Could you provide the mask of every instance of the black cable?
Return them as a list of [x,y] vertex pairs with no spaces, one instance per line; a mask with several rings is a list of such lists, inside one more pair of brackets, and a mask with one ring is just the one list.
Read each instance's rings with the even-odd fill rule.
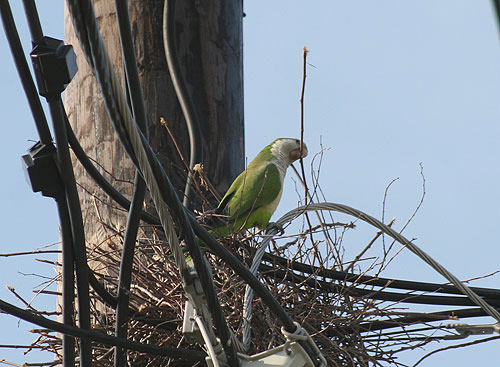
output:
[[118,346],[135,351],[174,358],[182,359],[194,362],[199,361],[203,361],[207,354],[202,351],[193,349],[183,349],[164,346],[159,346],[132,341],[124,338],[119,338],[103,333],[67,325],[51,320],[15,306],[0,299],[0,310],[31,323],[38,325],[38,326],[76,337],[89,342],[93,341],[107,345]]
[[[62,182],[65,189],[69,215],[73,239],[77,289],[78,299],[78,319],[80,328],[90,330],[90,315],[89,278],[83,222],[78,194],[69,151],[64,119],[64,112],[60,95],[47,98],[52,119],[55,138],[58,149],[57,153]],[[85,367],[92,365],[92,352],[91,343],[87,340],[81,338],[80,343],[81,350],[80,353],[80,366]]]
[[[464,294],[453,285],[411,281],[394,279],[369,276],[327,269],[313,266],[313,265],[301,263],[297,261],[291,261],[285,258],[268,253],[266,253],[263,258],[273,264],[278,264],[284,268],[309,274],[313,274],[318,277],[328,278],[336,280],[359,284],[366,285],[409,290],[414,291],[433,292],[455,294]],[[474,287],[469,287],[480,296],[492,299],[500,300],[500,290],[488,288]]]
[[[75,282],[74,272],[75,268],[74,265],[73,240],[71,230],[71,223],[69,217],[68,208],[64,192],[56,201],[60,222],[62,245],[62,315],[64,324],[74,326],[74,308],[73,306],[75,298],[74,286]],[[62,334],[63,358],[63,366],[74,366],[75,362],[75,339],[71,336],[67,334]]]
[[497,27],[498,25],[500,28],[500,0],[492,0],[494,6],[497,23]]
[[[213,249],[219,247],[218,252],[217,250],[213,251],[222,255],[221,258],[224,258],[235,267],[242,277],[247,279],[250,284],[269,306],[271,310],[275,311],[281,309],[281,312],[277,311],[288,331],[294,331],[295,329],[293,322],[279,304],[272,296],[269,292],[239,261],[236,257],[226,250],[203,228],[197,223],[195,219],[189,216],[189,220],[194,226],[197,232],[202,234],[199,236],[205,237],[205,242],[211,244]],[[4,5],[3,1],[0,5]],[[285,315],[284,321],[283,319],[283,315]],[[85,49],[85,42],[83,46]],[[150,220],[155,217],[149,218]]]
[[[230,267],[250,286],[282,324],[286,331],[293,332],[297,331],[293,320],[281,305],[265,286],[261,283],[237,257],[218,242],[205,228],[201,226],[195,218],[188,214],[188,218],[196,235],[219,257]],[[316,365],[315,354],[306,341],[300,340],[299,343],[309,355]]]
[[[168,202],[172,211],[190,252],[206,298],[207,304],[220,337],[230,365],[238,366],[239,362],[234,344],[231,340],[231,334],[223,314],[212,279],[198,244],[195,240],[192,229],[187,220],[184,210],[167,176],[165,176],[163,182],[168,190],[173,194]],[[95,67],[94,71],[103,94],[103,98],[113,125],[118,134],[125,130],[120,117],[121,113],[114,92],[110,89],[116,87],[111,80],[111,76],[109,67],[97,26],[91,3],[87,0],[69,0],[68,6],[73,17],[76,31],[81,27],[85,27],[92,53],[86,56],[93,59]],[[153,162],[152,156],[157,159],[143,135],[139,130],[143,144],[147,151],[149,160]],[[119,139],[122,141],[129,141],[128,135]],[[75,16],[77,9],[83,11]]]
[[27,19],[33,45],[40,45],[45,44],[44,36],[36,7],[34,0],[23,0],[23,2],[25,13]]
[[[93,58],[91,50],[91,40],[88,33],[90,29],[87,29],[84,15],[93,14],[93,9],[91,3],[78,0],[68,0],[67,5],[73,22],[74,28],[87,61],[95,74],[95,61]],[[120,130],[117,133],[119,139],[126,153],[137,168],[138,166],[130,141],[126,132],[121,125],[114,126],[114,128]],[[112,121],[122,121],[123,117],[115,104],[107,106]],[[99,44],[93,46],[104,49],[102,41],[99,37],[91,39]],[[101,57],[105,54],[93,55],[96,57]],[[99,60],[99,62],[103,62],[103,60]]]
[[[131,205],[130,200],[113,187],[114,186],[101,174],[88,157],[78,141],[66,116],[66,127],[68,135],[68,141],[75,155],[91,178],[92,178],[99,187],[124,209],[129,210]],[[147,223],[158,226],[161,225],[159,218],[143,210],[141,214],[141,219]]]
[[[247,283],[251,286],[254,291],[277,317],[287,330],[291,332],[295,331],[295,326],[293,321],[287,313],[266,287],[245,267],[237,257],[223,246],[203,227],[198,222],[195,218],[188,213],[188,219],[193,228],[196,235],[218,256],[231,268]],[[104,178],[87,157],[79,145],[71,130],[68,130],[70,134],[69,138],[75,154],[89,174],[103,190],[115,200],[120,205],[127,210],[131,202],[120,193]],[[159,224],[159,219],[144,211],[142,219],[151,224]],[[156,159],[152,161],[152,167],[156,177],[163,177],[164,173],[158,176],[158,173],[164,169]],[[162,180],[158,183],[163,187]]]
[[[423,295],[407,293],[401,293],[373,290],[363,289],[335,284],[315,278],[303,276],[292,272],[287,269],[283,269],[261,264],[260,268],[265,276],[269,276],[281,280],[287,279],[289,281],[307,285],[311,288],[315,288],[323,291],[349,295],[353,297],[364,297],[372,299],[395,302],[434,305],[444,305],[467,306],[475,305],[476,304],[467,297],[451,296]],[[490,305],[500,307],[500,300],[485,299]]]
[[[42,144],[53,146],[50,130],[25,57],[8,1],[1,1],[0,5],[5,32],[7,36],[16,67],[18,71],[37,129]],[[74,289],[74,270],[73,241],[66,200],[64,194],[56,198],[56,202],[60,220],[62,244],[62,304],[63,322],[67,325],[74,325],[74,310],[73,303],[75,298]],[[33,44],[42,42],[43,34],[34,2],[26,0],[24,6],[32,38]],[[63,362],[65,366],[73,366],[75,359],[75,339],[68,335],[63,335],[62,339],[63,353]]]
[[0,0],[0,11],[6,36],[8,41],[15,64],[32,113],[40,140],[41,144],[52,144],[52,138],[44,112],[35,86],[25,57],[9,4],[8,0]]
[[[127,337],[127,326],[129,310],[130,287],[132,276],[132,268],[134,257],[135,244],[138,231],[142,206],[144,199],[146,186],[143,180],[136,171],[134,186],[134,193],[131,206],[127,220],[126,230],[123,243],[122,254],[120,265],[118,289],[118,303],[116,309],[116,315],[115,336],[120,337]],[[120,347],[116,347],[114,357],[114,366],[124,366],[126,362],[126,355]]]
[[[129,211],[123,245],[119,276],[118,291],[118,304],[116,310],[116,318],[115,335],[118,337],[127,337],[127,324],[129,312],[129,297],[135,246],[146,188],[145,182],[140,175],[139,171],[136,171],[134,182],[134,189],[131,206]],[[147,119],[145,109],[142,91],[137,65],[131,31],[128,10],[128,1],[124,0],[116,0],[116,12],[122,49],[122,56],[125,72],[125,77],[129,100],[134,118],[146,137],[148,137]],[[126,355],[120,347],[115,347],[114,364],[116,367],[125,366],[126,362]]]
[[203,156],[203,143],[200,122],[194,105],[188,91],[179,62],[176,45],[176,31],[175,24],[176,0],[164,0],[163,27],[163,34],[165,54],[170,75],[179,103],[182,109],[188,132],[190,143],[190,159],[183,201],[183,205],[191,211],[194,201],[193,177],[192,176],[194,165],[202,162]]
[[[454,319],[452,320],[467,318],[488,316],[485,311],[478,307],[476,308],[458,309],[428,313],[424,315],[420,314],[400,317],[389,320],[379,320],[363,323],[358,326],[357,332],[373,332],[396,327],[400,327],[413,324],[418,324],[430,322],[449,320]],[[349,331],[346,327],[344,331],[348,332]]]

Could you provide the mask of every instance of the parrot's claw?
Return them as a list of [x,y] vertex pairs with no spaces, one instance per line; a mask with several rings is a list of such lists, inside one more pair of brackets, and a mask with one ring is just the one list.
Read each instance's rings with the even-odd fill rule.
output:
[[268,232],[272,229],[276,229],[281,237],[285,232],[283,226],[276,222],[269,222],[266,228],[266,232]]

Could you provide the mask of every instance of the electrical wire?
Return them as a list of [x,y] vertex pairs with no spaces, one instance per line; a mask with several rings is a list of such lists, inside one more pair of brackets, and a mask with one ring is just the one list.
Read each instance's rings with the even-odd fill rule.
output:
[[[73,240],[73,249],[76,271],[76,278],[78,301],[78,321],[81,328],[90,330],[90,311],[89,280],[85,241],[85,235],[83,227],[83,221],[79,199],[70,156],[64,122],[62,101],[59,94],[57,97],[47,98],[52,119],[55,138],[58,149],[57,152],[61,177],[65,191],[70,222]],[[91,344],[88,340],[80,339],[80,366],[85,367],[92,365],[92,348]]]
[[[75,268],[74,264],[73,241],[71,230],[71,224],[65,195],[62,193],[59,198],[55,198],[60,221],[60,225],[62,248],[62,316],[64,324],[74,326],[74,308],[73,304],[75,299],[75,294],[74,290],[75,278],[74,274]],[[62,334],[62,340],[63,354],[62,358],[63,362],[63,366],[75,366],[75,339],[71,336],[67,334]]]
[[106,345],[119,346],[130,350],[162,356],[182,359],[194,362],[199,361],[203,361],[206,356],[205,352],[194,349],[188,349],[174,348],[166,346],[159,346],[132,341],[124,338],[119,338],[103,333],[67,325],[57,322],[35,314],[30,311],[19,308],[7,302],[0,300],[0,310],[26,321],[51,330],[73,336],[89,342],[92,341]]
[[[107,180],[103,176],[91,161],[79,143],[69,122],[66,115],[65,119],[66,121],[66,128],[68,135],[68,141],[75,155],[86,171],[89,175],[99,187],[125,210],[129,210],[131,203],[125,196],[115,189],[113,185]],[[141,216],[142,220],[149,224],[158,226],[161,225],[159,218],[147,212],[142,211]]]
[[[309,274],[314,274],[315,276],[352,283],[387,288],[392,288],[416,291],[455,294],[462,294],[462,292],[452,285],[402,280],[370,276],[333,270],[319,267],[294,261],[278,256],[269,253],[265,253],[263,259],[272,264],[278,264],[291,270],[298,271]],[[496,300],[500,300],[500,290],[491,288],[469,287],[475,292],[482,297],[491,298]]]
[[497,26],[500,27],[500,0],[492,0],[493,6],[494,6],[495,14],[497,22]]
[[[446,269],[417,246],[403,236],[373,217],[361,211],[342,204],[328,203],[312,203],[290,211],[277,220],[277,224],[283,227],[287,223],[292,221],[305,212],[312,211],[328,210],[341,212],[362,220],[386,233],[421,258],[435,270],[448,280],[474,303],[479,306],[489,315],[500,321],[500,312],[498,311],[475,293],[472,289],[465,285]],[[253,293],[253,289],[247,286],[245,292],[243,310],[243,346],[248,349],[251,339],[251,327],[250,323],[252,311]],[[260,265],[266,249],[272,238],[277,232],[277,228],[271,228],[267,233],[267,235],[259,246],[254,256],[250,270],[255,276]],[[394,295],[387,295],[393,299]]]
[[34,0],[23,0],[24,9],[25,13],[27,19],[33,45],[40,45],[45,44],[44,36],[36,7]]
[[[127,333],[127,325],[129,310],[129,297],[135,246],[146,189],[146,185],[139,172],[136,170],[134,182],[134,189],[125,232],[120,265],[116,313],[115,335],[118,337],[126,337]],[[131,107],[134,118],[146,137],[148,136],[147,120],[141,86],[132,38],[128,9],[128,1],[124,0],[116,0],[116,12],[122,50],[122,57],[125,73],[125,77],[128,94],[130,96],[129,103]],[[115,347],[114,364],[117,367],[125,366],[126,362],[126,355],[120,347]]]
[[186,208],[191,209],[194,201],[193,176],[192,178],[194,165],[203,161],[203,144],[200,123],[196,110],[188,91],[179,62],[176,45],[176,30],[175,26],[176,0],[164,0],[163,25],[163,37],[165,54],[170,75],[178,100],[182,110],[188,131],[190,146],[190,159],[184,195],[183,204]]
[[[236,256],[224,247],[203,227],[198,222],[195,218],[188,213],[188,219],[196,234],[211,250],[215,254],[219,257],[247,283],[277,317],[284,326],[293,330],[294,326],[293,321],[279,303],[272,295],[266,287],[246,268]],[[85,154],[78,142],[72,131],[68,130],[70,134],[69,140],[75,154],[89,174],[101,188],[109,195],[120,205],[127,210],[130,206],[130,201],[114,188],[99,172]],[[148,223],[155,225],[159,223],[159,219],[149,213],[142,211],[142,219]],[[152,165],[156,175],[159,175],[162,168],[159,164]]]
[[[48,146],[53,146],[50,131],[25,57],[8,2],[3,0],[0,4],[4,27],[18,73],[30,107],[40,139],[41,144]],[[74,264],[73,241],[67,203],[64,193],[60,193],[55,199],[60,220],[62,247],[62,315],[64,324],[72,326],[74,322],[74,310],[73,303],[75,298],[74,287]],[[30,0],[25,0],[24,5],[33,44],[39,44],[43,42],[43,34],[34,2]],[[72,336],[64,334],[62,338],[63,356],[62,354],[63,364],[68,366],[74,365],[75,357],[75,340]]]
[[[266,276],[270,276],[277,279],[288,280],[297,283],[304,284],[317,289],[331,293],[342,294],[346,294],[353,297],[364,298],[403,303],[423,304],[432,305],[443,305],[466,306],[476,305],[468,297],[450,296],[424,295],[419,294],[390,292],[356,288],[358,287],[347,287],[307,276],[299,275],[290,271],[290,269],[280,269],[263,264],[261,264],[260,268]],[[500,300],[488,299],[489,304],[500,308]]]
[[[457,309],[449,310],[423,314],[419,313],[412,315],[395,318],[388,320],[378,320],[360,324],[357,330],[351,330],[350,332],[373,332],[413,324],[418,324],[428,322],[433,322],[453,319],[453,320],[465,318],[488,316],[487,314],[483,309],[476,307],[477,308]],[[345,327],[344,331],[349,332]]]
[[[143,135],[137,129],[124,100],[124,97],[101,40],[97,26],[91,3],[87,1],[68,0],[68,5],[75,27],[76,33],[81,37],[80,28],[85,28],[85,33],[88,38],[91,53],[85,55],[93,60],[94,71],[102,91],[104,100],[111,120],[117,132],[124,131],[127,135],[127,139],[133,148],[133,154],[137,159],[137,163],[150,192],[166,234],[175,260],[181,274],[185,274],[181,269],[186,266],[182,251],[178,245],[175,230],[163,197],[164,193],[160,191],[159,184],[150,165],[152,152]],[[193,260],[210,310],[216,327],[219,334],[229,363],[235,366],[239,363],[234,345],[230,340],[231,335],[220,306],[215,289],[202,255],[199,246],[195,240],[191,227],[186,219],[186,215],[176,196],[170,207],[174,213],[179,226]],[[174,190],[168,180],[170,190]]]
[[17,31],[8,0],[0,0],[0,12],[5,32],[18,73],[20,79],[27,98],[30,109],[34,119],[36,128],[42,144],[52,144],[52,138],[39,97],[26,60],[24,54],[19,36]]
[[[72,169],[64,126],[62,107],[59,92],[47,98],[55,132],[56,142],[60,146],[57,153],[63,186],[65,190],[66,201],[71,227],[73,250],[77,273],[77,286],[79,309],[79,323],[81,328],[90,329],[90,302],[88,286],[88,278],[85,248],[85,239],[80,206]],[[34,47],[43,40],[43,34],[34,3],[25,0],[24,4]],[[33,98],[34,84],[27,69],[17,69],[22,74],[23,85],[30,101],[32,101],[32,111],[41,108],[39,97]],[[81,353],[79,362],[82,367],[92,365],[92,354],[91,343],[85,340],[80,340]],[[46,123],[43,118],[43,123],[37,125],[41,141],[46,140],[47,144],[51,144],[50,132]],[[22,50],[18,36],[12,38],[14,47],[11,43],[11,50],[21,56]],[[24,62],[16,59],[16,65],[21,65],[26,63],[23,56]],[[15,30],[15,24],[11,16],[11,29]],[[38,113],[38,120],[43,114],[43,110]],[[65,321],[70,321],[68,316]],[[66,239],[70,236],[66,233]],[[68,360],[72,357],[67,355]]]

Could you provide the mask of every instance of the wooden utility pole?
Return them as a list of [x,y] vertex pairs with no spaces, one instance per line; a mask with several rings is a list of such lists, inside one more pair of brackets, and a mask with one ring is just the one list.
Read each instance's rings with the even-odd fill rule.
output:
[[[219,192],[223,193],[244,166],[243,84],[242,53],[242,22],[243,10],[241,1],[208,0],[204,1],[178,1],[176,14],[177,46],[181,67],[200,120],[204,146],[202,163],[209,178]],[[165,128],[159,123],[160,116],[164,116],[182,151],[183,156],[189,161],[189,142],[184,120],[168,73],[163,44],[163,0],[129,0],[129,6],[132,29],[148,119],[150,142],[179,193],[184,191],[186,170]],[[70,121],[81,144],[89,156],[95,159],[112,178],[112,182],[121,192],[130,197],[134,175],[134,167],[124,153],[110,123],[96,82],[78,44],[70,17],[66,8],[65,19],[66,43],[73,44],[77,54],[79,71],[65,92],[65,103]],[[105,241],[108,225],[120,231],[125,225],[125,213],[99,190],[80,165],[75,164],[75,173],[78,183],[84,188],[80,192],[89,250]],[[114,7],[116,2],[108,0],[94,0],[95,12],[105,45],[118,74],[122,75],[121,51]]]

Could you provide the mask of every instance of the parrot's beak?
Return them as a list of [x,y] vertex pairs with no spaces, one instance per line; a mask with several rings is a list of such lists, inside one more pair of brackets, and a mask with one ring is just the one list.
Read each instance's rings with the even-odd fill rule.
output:
[[300,158],[304,158],[307,157],[308,153],[308,151],[307,147],[304,142],[302,148],[302,154],[300,154]]
[[290,157],[293,161],[304,158],[308,155],[307,145],[306,147],[305,142],[302,147],[302,151],[301,153],[300,148],[292,150],[290,154]]

